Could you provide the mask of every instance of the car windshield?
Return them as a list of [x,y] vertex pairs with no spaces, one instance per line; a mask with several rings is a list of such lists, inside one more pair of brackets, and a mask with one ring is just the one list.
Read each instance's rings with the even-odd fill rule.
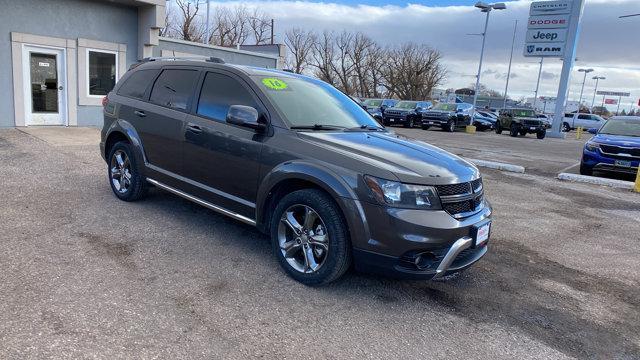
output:
[[378,107],[380,107],[382,104],[382,100],[378,99],[366,99],[363,104],[367,106]]
[[417,102],[411,101],[399,101],[394,107],[398,108],[407,109],[412,109],[416,107]]
[[616,135],[627,136],[640,137],[640,120],[634,119],[610,119],[602,126],[599,132],[601,134]]
[[263,91],[282,115],[290,127],[313,127],[314,129],[347,128],[361,127],[366,128],[381,128],[368,112],[347,96],[335,88],[324,82],[309,78],[297,78],[286,76],[279,77],[276,75],[271,77],[259,76],[252,77],[252,79]]
[[513,116],[518,117],[528,117],[537,118],[534,111],[533,110],[523,109],[513,109],[512,112]]
[[441,104],[437,104],[433,109],[435,110],[454,111],[457,109],[457,105],[455,104],[439,103]]

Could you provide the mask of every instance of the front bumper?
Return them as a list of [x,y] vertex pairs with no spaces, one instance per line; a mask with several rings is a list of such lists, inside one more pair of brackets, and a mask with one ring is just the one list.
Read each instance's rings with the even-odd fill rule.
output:
[[[612,157],[606,156],[600,153],[599,150],[592,151],[585,148],[583,149],[582,164],[587,167],[593,169],[594,171],[616,173],[627,174],[633,175],[637,174],[640,163],[639,159],[620,157]],[[629,161],[629,166],[620,166],[621,161]]]
[[420,279],[432,279],[467,268],[482,258],[487,252],[487,241],[477,247],[474,243],[474,226],[490,221],[492,211],[488,202],[481,211],[465,219],[457,220],[444,211],[433,211],[397,209],[362,203],[363,210],[366,215],[370,239],[365,243],[354,241],[353,255],[356,269],[360,271],[374,273],[397,278]]

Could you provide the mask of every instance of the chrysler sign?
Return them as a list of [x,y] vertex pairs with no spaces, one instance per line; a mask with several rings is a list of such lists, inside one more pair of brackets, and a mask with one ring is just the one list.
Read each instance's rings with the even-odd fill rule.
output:
[[527,31],[526,38],[526,42],[530,43],[539,42],[560,42],[564,43],[566,40],[566,29],[532,29]]
[[524,56],[547,57],[559,57],[563,56],[565,47],[565,43],[536,43],[532,44],[526,43],[524,51]]
[[531,4],[530,11],[530,15],[539,15],[562,14],[569,14],[571,10],[572,0],[560,0],[558,1],[551,1],[535,2]]

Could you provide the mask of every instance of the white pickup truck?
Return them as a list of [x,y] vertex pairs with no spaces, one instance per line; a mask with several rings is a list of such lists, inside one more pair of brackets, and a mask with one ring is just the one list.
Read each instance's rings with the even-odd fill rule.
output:
[[571,130],[576,128],[581,127],[585,130],[592,128],[599,128],[603,125],[606,120],[598,115],[586,113],[565,113],[562,125],[562,131],[567,132]]

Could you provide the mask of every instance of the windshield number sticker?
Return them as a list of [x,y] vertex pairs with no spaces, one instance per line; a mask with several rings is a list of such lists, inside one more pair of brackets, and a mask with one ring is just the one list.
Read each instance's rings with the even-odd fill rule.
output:
[[262,83],[268,88],[274,90],[283,90],[288,88],[288,87],[287,83],[279,79],[275,78],[264,78],[263,80],[262,78]]

